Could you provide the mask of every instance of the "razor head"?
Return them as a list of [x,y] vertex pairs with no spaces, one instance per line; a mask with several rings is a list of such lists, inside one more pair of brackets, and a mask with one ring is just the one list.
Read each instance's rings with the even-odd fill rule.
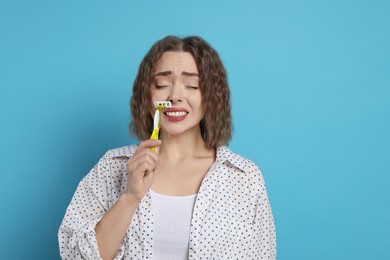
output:
[[154,103],[154,107],[157,109],[167,108],[171,108],[172,107],[172,103],[169,101],[155,101]]

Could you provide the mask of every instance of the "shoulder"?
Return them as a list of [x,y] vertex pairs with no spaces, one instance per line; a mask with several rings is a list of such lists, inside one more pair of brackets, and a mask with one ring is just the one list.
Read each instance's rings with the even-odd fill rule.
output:
[[[113,201],[119,198],[120,194],[126,189],[127,171],[127,159],[133,156],[138,146],[139,145],[131,145],[108,150],[100,159],[99,161],[81,181],[79,185],[80,192],[83,194],[93,190],[94,197],[98,195],[101,201],[107,201],[107,208],[112,205]],[[110,198],[108,202],[106,198]]]
[[128,158],[131,158],[135,153],[137,149],[138,145],[131,145],[108,150],[100,159],[91,171],[86,177],[86,180],[95,180],[95,179],[106,182],[117,182],[123,179],[127,176],[127,164]]
[[135,153],[138,147],[138,145],[134,144],[132,145],[130,145],[117,148],[108,150],[102,158],[103,159],[109,160],[113,159],[128,158],[132,157]]
[[233,174],[241,179],[246,180],[244,183],[246,183],[250,186],[256,187],[264,185],[264,179],[260,169],[253,161],[238,154],[233,152],[228,148],[224,146],[217,148],[217,164],[221,170],[230,174]]
[[121,166],[119,167],[123,168],[129,158],[131,158],[135,153],[138,147],[138,145],[127,145],[129,146],[125,146],[108,150],[100,159],[94,168],[99,172],[108,174],[110,172],[111,168],[112,165],[117,166]]
[[244,157],[236,153],[235,153],[225,146],[222,146],[217,149],[217,161],[219,161],[219,163],[228,163],[241,171],[249,174],[254,173],[254,174],[259,173],[260,173],[260,170],[258,166],[253,162],[251,160]]

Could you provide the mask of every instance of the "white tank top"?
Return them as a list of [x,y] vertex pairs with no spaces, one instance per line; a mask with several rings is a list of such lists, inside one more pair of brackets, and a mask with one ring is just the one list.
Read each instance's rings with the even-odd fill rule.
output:
[[189,247],[190,227],[193,209],[197,194],[186,196],[174,196],[162,195],[150,190],[151,194],[153,214],[154,216],[153,239],[153,260],[181,260],[188,259]]

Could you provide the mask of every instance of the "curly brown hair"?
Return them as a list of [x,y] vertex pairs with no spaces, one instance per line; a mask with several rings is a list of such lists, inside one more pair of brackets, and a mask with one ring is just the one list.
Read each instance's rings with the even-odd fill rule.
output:
[[141,62],[138,72],[133,85],[133,93],[130,102],[132,120],[129,126],[130,131],[142,140],[148,139],[153,129],[153,119],[150,113],[151,100],[150,99],[150,89],[156,64],[164,52],[171,51],[182,51],[191,53],[196,63],[199,74],[202,103],[205,109],[205,114],[200,123],[201,134],[207,146],[211,148],[216,148],[222,145],[227,145],[231,138],[232,134],[232,123],[230,99],[230,92],[228,84],[226,71],[220,59],[218,54],[205,40],[198,36],[192,36],[181,38],[174,36],[167,36],[154,44]]

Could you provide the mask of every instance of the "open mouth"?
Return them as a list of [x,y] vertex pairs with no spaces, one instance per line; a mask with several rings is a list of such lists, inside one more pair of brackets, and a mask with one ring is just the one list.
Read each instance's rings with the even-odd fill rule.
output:
[[168,112],[170,111],[164,113],[164,114],[171,117],[180,117],[184,116],[188,114],[188,112],[184,111]]
[[183,109],[176,108],[172,108],[170,109],[165,109],[167,110],[163,111],[164,117],[166,120],[173,122],[176,122],[184,120],[189,113],[189,112]]

